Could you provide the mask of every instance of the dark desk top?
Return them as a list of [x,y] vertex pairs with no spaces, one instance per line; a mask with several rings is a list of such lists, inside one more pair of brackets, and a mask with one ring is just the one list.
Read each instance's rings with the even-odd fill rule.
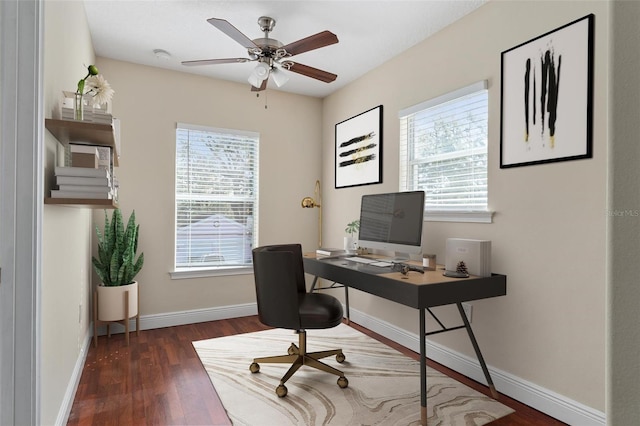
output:
[[423,274],[412,271],[405,276],[398,272],[392,272],[390,267],[379,267],[350,261],[345,258],[316,258],[315,253],[304,254],[304,262],[305,272],[323,278],[414,308],[425,308],[506,295],[506,275],[494,274],[490,277],[451,278],[443,276],[443,270],[441,265],[436,271],[427,271]]

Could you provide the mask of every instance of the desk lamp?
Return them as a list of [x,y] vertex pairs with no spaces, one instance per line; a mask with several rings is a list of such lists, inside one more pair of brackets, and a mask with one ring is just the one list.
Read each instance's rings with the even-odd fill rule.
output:
[[304,197],[301,202],[302,208],[312,208],[316,207],[319,208],[318,225],[318,246],[321,247],[322,245],[322,210],[321,206],[320,181],[316,180],[314,193],[315,199],[311,197]]

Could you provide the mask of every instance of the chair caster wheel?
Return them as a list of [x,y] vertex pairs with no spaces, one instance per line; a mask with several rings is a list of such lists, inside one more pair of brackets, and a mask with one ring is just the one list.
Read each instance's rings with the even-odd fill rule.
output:
[[299,353],[299,351],[298,347],[294,344],[292,343],[290,347],[288,349],[288,354],[291,355]]
[[276,393],[278,397],[282,398],[286,396],[288,392],[288,390],[286,386],[282,384],[280,384],[276,389]]
[[347,378],[343,376],[344,377],[339,377],[337,381],[338,386],[343,389],[348,387],[348,382]]
[[345,360],[345,355],[342,353],[340,353],[336,355],[336,361],[339,363],[343,363]]
[[251,373],[258,373],[260,371],[260,367],[258,363],[254,362],[250,365],[250,369]]

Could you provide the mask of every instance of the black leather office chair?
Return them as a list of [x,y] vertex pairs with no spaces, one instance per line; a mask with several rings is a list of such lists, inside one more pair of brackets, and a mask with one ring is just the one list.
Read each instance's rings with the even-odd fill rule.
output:
[[279,397],[284,397],[287,393],[285,383],[303,364],[339,376],[337,383],[342,389],[348,387],[348,381],[342,372],[318,360],[335,354],[337,362],[343,362],[345,357],[341,349],[306,353],[306,329],[323,329],[335,327],[342,321],[343,313],[341,304],[335,297],[325,294],[307,292],[305,282],[301,246],[297,244],[262,246],[253,250],[253,263],[259,319],[263,324],[274,327],[295,330],[299,337],[298,347],[293,342],[288,350],[288,355],[255,358],[250,367],[252,374],[260,371],[259,363],[292,363],[291,367],[282,378],[276,392]]

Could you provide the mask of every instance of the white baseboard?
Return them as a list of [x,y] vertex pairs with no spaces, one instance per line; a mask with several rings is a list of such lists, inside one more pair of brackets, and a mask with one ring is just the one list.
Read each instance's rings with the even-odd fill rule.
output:
[[91,327],[88,327],[87,331],[83,340],[82,345],[66,390],[55,422],[55,426],[67,425],[75,396],[81,377],[83,369],[92,339]]
[[[603,426],[607,423],[605,413],[591,408],[554,392],[488,365],[492,379],[496,388],[499,392],[536,409],[546,414],[571,425],[590,426]],[[480,383],[486,384],[483,372],[476,358],[469,357],[445,347],[427,339],[426,350],[429,358]],[[350,307],[350,318],[356,323],[414,351],[419,352],[419,336],[400,328],[354,309]]]
[[[143,330],[190,324],[211,321],[255,315],[257,315],[257,308],[256,303],[243,304],[186,311],[181,311],[158,314],[145,315],[140,317],[140,329]],[[124,327],[120,324],[113,324],[111,327],[111,334],[124,332]],[[106,327],[103,326],[98,328],[98,335],[102,335],[106,334]],[[135,330],[135,320],[130,320],[130,330]]]
[[[508,373],[488,366],[495,386],[499,392],[534,408],[570,425],[591,426],[603,426],[607,423],[604,412],[596,410]],[[143,330],[255,315],[257,314],[256,303],[247,304],[142,316],[140,320],[140,328]],[[477,360],[452,350],[427,339],[427,353],[429,358],[478,382],[485,383],[484,375]],[[414,351],[419,352],[419,336],[350,307],[351,320]],[[84,360],[79,358],[76,368],[79,380]],[[124,332],[124,327],[115,323],[112,332]],[[72,404],[75,391],[71,393],[67,416]],[[89,336],[86,348],[91,341]],[[136,324],[132,323],[130,329]]]

